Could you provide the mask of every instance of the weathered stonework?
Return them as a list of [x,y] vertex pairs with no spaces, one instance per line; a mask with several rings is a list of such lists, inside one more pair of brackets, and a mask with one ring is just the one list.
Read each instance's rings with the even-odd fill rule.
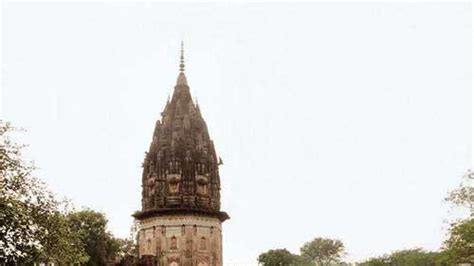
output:
[[141,256],[156,256],[158,265],[184,265],[213,266],[222,265],[222,236],[221,223],[220,219],[203,216],[173,215],[143,219],[140,223],[141,227],[138,238],[139,248],[139,252]]
[[220,188],[219,165],[223,163],[216,155],[214,144],[210,137],[198,104],[193,102],[184,72],[184,63],[181,55],[180,71],[172,98],[167,103],[162,114],[162,119],[157,121],[150,146],[143,163],[142,186],[142,209],[133,215],[140,223],[139,240],[139,256],[143,264],[147,265],[198,266],[222,266],[222,236],[221,223],[230,217],[220,210]]

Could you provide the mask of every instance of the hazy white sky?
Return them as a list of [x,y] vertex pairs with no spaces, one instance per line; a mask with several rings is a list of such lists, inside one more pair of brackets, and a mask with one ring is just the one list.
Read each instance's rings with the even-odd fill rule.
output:
[[340,238],[346,246],[349,259],[359,259],[409,247],[438,248],[444,238],[448,214],[443,199],[471,164],[471,78],[471,4],[288,4],[263,4],[57,3],[9,3],[3,4],[2,23],[3,117],[28,130],[20,139],[30,145],[29,154],[40,168],[38,174],[59,194],[71,198],[77,206],[87,206],[107,213],[112,231],[119,236],[127,236],[132,221],[131,214],[140,208],[141,163],[150,142],[153,128],[175,83],[178,72],[178,51],[181,38],[185,40],[186,72],[193,95],[197,96],[218,152],[225,164],[221,167],[222,207],[232,218],[224,223],[224,258],[227,265],[251,265],[258,254],[271,248],[287,248],[295,253],[304,242],[318,236]]

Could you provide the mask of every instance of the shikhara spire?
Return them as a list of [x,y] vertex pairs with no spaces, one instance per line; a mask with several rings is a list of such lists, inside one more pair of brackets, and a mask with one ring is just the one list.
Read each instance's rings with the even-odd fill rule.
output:
[[184,44],[182,40],[181,43],[181,48],[180,63],[179,68],[180,66],[180,71],[181,73],[184,72],[184,66],[185,68],[184,61]]
[[156,122],[149,149],[144,158],[142,177],[142,208],[133,215],[138,221],[140,230],[137,235],[137,246],[139,261],[130,265],[136,266],[140,265],[149,266],[159,265],[192,266],[222,266],[222,223],[229,218],[228,214],[220,209],[220,184],[219,167],[223,162],[216,154],[214,144],[211,138],[205,121],[200,112],[198,103],[193,101],[184,71],[184,53],[183,42],[181,42],[179,72],[176,85],[161,114],[161,119]]
[[209,135],[206,123],[201,115],[198,105],[193,103],[189,88],[184,71],[184,54],[183,43],[181,43],[180,64],[178,79],[171,98],[167,103],[162,113],[162,119],[157,121],[151,144],[143,164],[142,189],[142,212],[135,217],[143,217],[160,213],[204,213],[211,216],[217,217],[223,221],[228,218],[227,214],[220,211],[220,180],[218,168],[218,161],[213,142]]

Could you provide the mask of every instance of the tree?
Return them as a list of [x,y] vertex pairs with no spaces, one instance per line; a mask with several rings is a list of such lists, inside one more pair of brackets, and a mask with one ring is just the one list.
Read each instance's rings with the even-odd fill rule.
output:
[[392,253],[389,260],[390,260],[391,265],[421,266],[425,265],[427,266],[436,264],[438,253],[436,252],[427,252],[420,248],[414,248],[416,249],[403,250]]
[[314,266],[315,264],[311,259],[305,256],[299,255],[294,255],[294,259],[292,265],[297,266]]
[[25,146],[21,146],[11,140],[9,135],[14,129],[11,125],[0,120],[0,227],[0,260],[6,262],[14,262],[21,261],[36,254],[41,247],[37,237],[40,229],[33,216],[33,211],[36,199],[40,202],[44,202],[47,197],[43,197],[44,193],[40,191],[33,193],[26,184],[32,184],[34,189],[40,187],[37,180],[30,177],[30,173],[34,170],[34,166],[23,161],[21,157],[21,149]]
[[44,223],[48,223],[48,233],[40,241],[43,245],[42,253],[40,257],[39,261],[50,262],[55,262],[60,265],[66,265],[76,263],[84,263],[88,261],[89,257],[85,252],[85,251],[80,238],[79,232],[74,231],[67,216],[68,211],[62,210],[64,211],[56,211],[45,217]]
[[474,219],[474,171],[468,170],[466,174],[464,175],[458,188],[451,191],[446,199],[447,201],[452,203],[457,206],[464,207],[468,209],[470,213],[470,217]]
[[474,263],[474,173],[472,170],[468,170],[466,174],[464,175],[458,188],[450,192],[446,200],[452,203],[456,206],[468,208],[470,215],[468,219],[459,221],[452,224],[449,233],[449,237],[444,243],[443,252],[445,256],[450,263]]
[[301,247],[300,252],[303,257],[308,257],[318,265],[328,265],[332,263],[340,262],[340,260],[343,255],[344,251],[344,245],[340,240],[321,238],[320,237],[306,243]]
[[89,257],[89,259],[86,264],[91,266],[100,265],[104,265],[108,262],[114,260],[119,254],[121,244],[107,229],[107,220],[104,214],[88,209],[71,213],[67,215],[72,230],[78,232],[79,237],[86,252]]
[[120,266],[121,265],[129,265],[134,263],[127,263],[131,260],[139,259],[138,258],[138,247],[136,242],[134,238],[119,238],[117,239],[116,239],[119,246],[119,249],[116,256],[116,261],[118,261]]
[[359,266],[383,266],[390,265],[390,263],[389,258],[385,257],[377,257],[371,258],[361,263],[356,264]]
[[466,263],[470,263],[474,264],[474,218],[471,218],[452,225],[449,238],[445,241],[444,245],[445,251],[449,261],[454,264]]
[[380,257],[372,258],[358,265],[365,266],[382,266],[386,265],[395,266],[426,266],[445,265],[445,260],[443,256],[445,254],[438,252],[432,252],[426,251],[420,248],[410,249],[397,251],[387,255]]
[[119,245],[119,249],[118,253],[116,257],[118,263],[116,263],[117,266],[122,265],[134,265],[138,264],[138,249],[137,240],[139,228],[139,223],[135,220],[131,227],[130,234],[128,238],[121,239],[117,239]]
[[294,261],[295,257],[295,255],[291,253],[286,249],[273,249],[259,255],[258,260],[258,262],[264,266],[287,266],[291,265]]
[[34,165],[30,162],[25,162],[22,157],[22,149],[26,146],[18,144],[11,139],[10,134],[16,130],[10,123],[0,120],[0,263],[10,263],[29,264],[36,262],[79,263],[85,259],[83,249],[75,243],[74,233],[68,230],[67,223],[60,211],[61,204],[39,179],[33,177]]

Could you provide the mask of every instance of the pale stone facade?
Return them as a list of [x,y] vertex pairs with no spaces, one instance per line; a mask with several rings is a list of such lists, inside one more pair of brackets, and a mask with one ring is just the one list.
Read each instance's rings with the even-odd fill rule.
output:
[[175,215],[170,215],[144,219],[140,223],[140,229],[138,239],[140,257],[148,255],[155,256],[159,265],[168,265],[179,266],[184,265],[211,266],[222,266],[222,238],[221,221],[217,218],[203,216]]

